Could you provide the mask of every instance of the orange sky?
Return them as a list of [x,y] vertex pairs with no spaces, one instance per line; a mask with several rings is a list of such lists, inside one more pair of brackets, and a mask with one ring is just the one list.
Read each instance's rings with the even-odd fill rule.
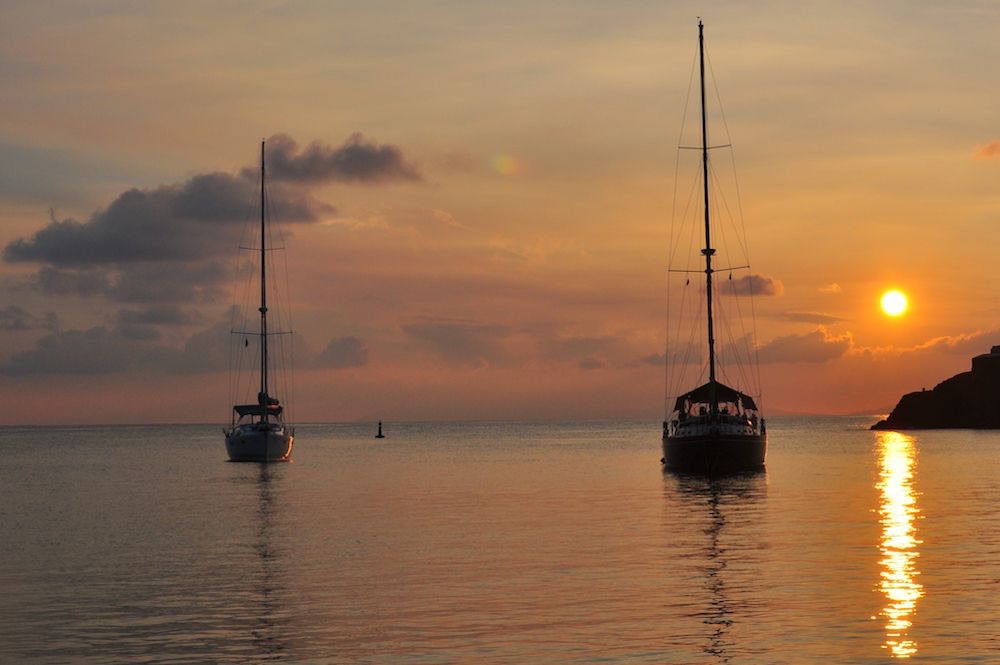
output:
[[[0,281],[0,396],[17,407],[0,416],[3,423],[220,422],[228,418],[227,378],[213,344],[226,338],[230,267],[239,235],[211,220],[192,224],[177,217],[177,205],[207,173],[240,192],[239,170],[254,166],[259,138],[288,135],[298,157],[315,141],[327,155],[344,156],[352,142],[384,160],[371,171],[334,170],[287,181],[288,206],[301,206],[308,222],[287,225],[290,288],[300,362],[292,408],[298,421],[457,419],[660,418],[664,399],[663,367],[651,361],[665,343],[664,277],[677,141],[701,14],[735,152],[754,271],[781,283],[780,293],[756,302],[765,408],[771,413],[884,412],[902,395],[969,368],[969,358],[1000,342],[999,278],[992,268],[1000,237],[1000,132],[994,64],[1000,60],[1000,9],[979,2],[771,3],[746,7],[688,2],[363,3],[351,6],[272,2],[202,5],[55,2],[0,7],[0,69],[5,97],[0,119]],[[877,299],[890,286],[908,292],[912,309],[895,321],[880,313]],[[147,206],[130,218],[121,197],[135,187]]]

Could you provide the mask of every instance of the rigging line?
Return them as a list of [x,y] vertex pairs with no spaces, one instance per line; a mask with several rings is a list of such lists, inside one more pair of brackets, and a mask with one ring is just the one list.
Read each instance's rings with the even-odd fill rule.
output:
[[[733,146],[729,152],[732,165],[733,176],[736,199],[736,205],[742,231],[742,235],[744,246],[744,251],[749,263],[749,240],[746,233],[745,226],[745,217],[742,202],[741,190],[739,182],[739,173],[736,167],[735,149]],[[712,80],[716,95],[717,103],[728,141],[732,145],[732,140],[725,111],[725,107],[721,101],[721,96],[711,63],[711,58],[706,54],[709,64],[709,68],[712,73]],[[751,289],[751,303],[753,302]],[[754,325],[755,328],[755,317],[753,317]]]
[[[271,285],[276,297],[275,302],[275,318],[279,329],[287,330],[288,344],[285,343],[284,335],[277,338],[277,356],[279,364],[277,373],[278,387],[284,400],[289,423],[294,422],[293,406],[294,402],[294,340],[291,336],[294,330],[291,317],[290,296],[290,285],[287,254],[282,252],[280,262],[284,279],[284,288],[279,284],[280,278],[276,259],[272,258]],[[267,228],[272,247],[275,245],[274,238],[276,236],[283,250],[286,242],[276,201],[270,195],[267,199],[268,208],[267,212],[270,223]]]
[[[288,350],[286,359],[284,344],[282,344],[282,357],[285,362],[284,374],[286,382],[286,388],[287,403],[289,407],[289,421],[293,422],[291,407],[294,403],[294,381],[295,377],[294,364],[294,338],[290,337],[288,341]],[[284,317],[289,331],[294,331],[294,326],[292,318],[291,294],[287,254],[282,254],[282,262],[284,281],[284,300],[285,306]],[[273,219],[282,247],[286,244],[283,225],[280,220],[280,214],[276,214]]]
[[715,169],[710,167],[710,177],[715,185],[714,192],[718,196],[721,203],[721,207],[717,207],[717,210],[724,210],[725,214],[724,217],[729,220],[731,227],[744,256],[744,260],[749,260],[744,229],[742,234],[736,226],[722,183]]
[[[688,240],[687,265],[690,266],[694,255],[694,248],[699,229],[696,224],[693,223],[688,226],[689,239]],[[682,292],[683,296],[681,305],[682,309],[676,323],[678,336],[680,338],[681,328],[685,322],[685,318],[683,314],[686,308],[685,306],[689,292],[690,280],[685,278],[684,290]],[[702,312],[700,308],[702,304],[699,298],[699,313]],[[700,326],[696,325],[695,330],[700,332]],[[694,325],[692,321],[687,321],[688,325]]]
[[[731,344],[733,348],[727,352],[727,363],[733,364],[747,386],[753,386],[753,382],[747,379],[747,369],[743,363],[743,357],[740,353],[740,349],[735,343],[735,336],[731,315],[721,302],[716,310],[719,317],[725,319],[724,323]],[[742,245],[739,230],[733,222],[733,217],[717,174],[716,169],[710,169],[710,176],[717,185],[713,190],[713,199],[717,209],[724,209],[725,213],[740,248],[745,252],[746,248]],[[740,300],[735,291],[735,283],[731,283],[741,339],[746,337],[746,328]],[[720,237],[724,256],[729,257],[731,253],[729,247],[729,234],[723,233],[721,221],[716,237]],[[749,363],[749,348],[746,354],[746,359]],[[752,273],[748,280],[752,281]]]
[[[703,312],[704,303],[699,297],[697,310],[689,323],[691,323],[689,330],[688,340],[685,349],[685,355],[681,373],[677,377],[678,383],[674,386],[673,395],[680,395],[682,385],[687,375],[687,370],[691,356],[696,346],[696,337],[701,341],[703,332],[700,325],[697,325]],[[707,365],[707,359],[702,366],[701,371],[697,378],[697,384],[700,384]],[[697,348],[703,346],[698,343]]]
[[730,334],[732,347],[731,354],[734,359],[734,364],[744,386],[752,387],[751,377],[747,374],[749,357],[747,347],[746,322],[743,315],[742,298],[736,289],[736,282],[730,279],[730,288],[732,292],[733,306],[736,310],[736,317],[739,327],[739,336],[735,337],[735,331],[730,327]]
[[664,421],[668,420],[670,415],[669,406],[670,364],[669,360],[670,352],[670,323],[671,301],[671,290],[670,277],[668,273],[665,280],[666,290],[665,296],[666,300],[666,310],[664,354]]
[[[688,226],[689,232],[689,236],[688,249],[686,255],[685,269],[690,269],[692,262],[695,258],[696,254],[694,250],[695,244],[697,240],[697,233],[698,228],[696,216],[692,211],[690,218],[692,223]],[[701,180],[700,172],[692,189],[692,196],[694,196],[697,190],[700,190]],[[686,219],[688,218],[686,213]]]
[[[241,353],[235,353],[231,338],[229,347],[230,355],[229,362],[228,393],[234,404],[238,396],[239,373],[240,367],[236,366],[234,375],[234,364],[241,365]],[[235,330],[239,312],[237,308],[237,299],[239,291],[241,260],[238,252],[233,268],[232,293],[230,301],[233,305],[230,311],[230,330]],[[248,226],[256,209],[256,197],[250,197],[252,201],[248,205],[240,235],[240,246],[246,235]],[[256,181],[259,185],[260,177],[258,173]],[[240,327],[244,327],[241,322]]]
[[696,49],[692,59],[689,77],[689,82],[682,117],[682,121],[677,143],[678,146],[682,144],[684,131],[686,127],[686,123],[688,114],[688,109],[690,105],[691,93],[694,87],[694,78],[696,67],[698,60],[698,51]]
[[[761,413],[763,413],[763,392],[760,372],[759,349],[757,342],[757,334],[755,310],[755,302],[752,279],[749,284],[750,292],[751,318],[753,337],[752,341],[755,359],[754,366],[756,377],[756,387],[759,392],[756,396]],[[745,230],[745,218],[742,203],[742,199],[735,157],[735,149],[731,149],[730,154],[733,166],[734,179],[737,201],[737,207],[744,238],[746,243],[745,250],[749,264],[749,245]],[[724,106],[721,102],[721,97],[710,59],[706,54],[708,60],[721,118],[726,132],[728,142],[732,143]]]
[[752,386],[748,379],[746,372],[746,364],[744,361],[744,357],[741,353],[743,347],[737,345],[737,339],[742,339],[746,344],[746,331],[742,311],[742,307],[740,303],[741,297],[737,294],[735,282],[731,282],[731,286],[732,296],[740,328],[738,338],[732,338],[730,343],[734,346],[732,351],[737,369],[745,385]]
[[[734,330],[731,324],[731,319],[728,319],[725,326],[730,348],[727,351],[727,357],[731,358],[730,365],[735,368],[738,379],[744,385],[749,385],[745,364],[741,353],[741,348],[737,341],[739,338],[745,340],[745,335],[741,335],[738,339],[734,334]],[[740,312],[739,299],[734,282],[730,281],[731,298],[737,311],[737,318],[742,325],[742,318]],[[740,334],[744,331],[741,326]],[[736,388],[740,388],[739,384]]]
[[746,243],[745,226],[742,231],[736,225],[736,220],[729,205],[729,200],[722,185],[717,173],[713,170],[712,175],[714,181],[719,189],[719,194],[725,213],[725,217],[727,218],[739,245],[743,253],[743,259],[749,261],[748,247]]
[[[712,80],[716,95],[717,104],[727,139],[731,148],[730,153],[733,169],[734,178],[739,216],[742,224],[744,220],[739,184],[738,172],[736,168],[735,150],[732,146],[732,139],[724,106],[721,101],[721,96],[711,63],[711,59],[706,55],[712,75]],[[744,228],[744,238],[745,236],[745,226]]]
[[[685,129],[690,102],[698,53],[696,51],[692,57],[691,67],[689,73],[689,82],[685,98],[684,106],[681,119],[681,125],[677,141],[678,145],[682,142],[683,136]],[[678,176],[680,168],[680,150],[676,151],[674,176],[674,180],[671,216],[671,241],[672,239],[673,227],[676,216],[677,186],[680,180]]]
[[763,388],[760,371],[759,346],[757,339],[757,334],[755,313],[753,281],[751,278],[749,285],[749,297],[751,309],[752,334],[751,343],[754,356],[754,363],[753,367],[756,374],[756,386],[757,393],[756,397],[760,413],[763,414]]
[[[683,215],[678,223],[674,218],[671,223],[670,245],[668,255],[668,267],[673,265],[685,227],[690,218],[693,225],[694,221],[691,212],[693,203],[696,199],[700,183],[700,169],[699,169],[689,191],[685,205]],[[690,255],[689,260],[688,264],[690,264]]]
[[715,94],[716,104],[723,122],[723,126],[726,134],[726,142],[732,144],[731,137],[725,115],[717,80],[712,63],[707,47],[705,50],[705,57],[710,75],[710,77]]
[[[684,315],[689,289],[689,282],[682,287],[681,296],[681,304],[680,311],[676,318],[676,334],[673,336],[683,345],[684,338],[681,328],[686,319]],[[675,383],[671,384],[670,389],[670,394],[675,394],[681,385],[686,374],[686,368],[693,342],[690,339],[686,347],[682,346],[686,351],[684,359],[678,368],[675,377]],[[689,336],[693,337],[695,333],[699,331],[700,327],[691,326],[689,329]]]
[[[682,345],[684,341],[684,336],[682,333],[682,325],[685,319],[684,311],[686,310],[686,305],[688,294],[688,286],[686,283],[681,292],[681,306],[676,318],[675,327],[675,334],[673,337]],[[678,385],[680,384],[686,362],[686,359],[679,367],[677,371],[680,376],[674,377]],[[670,385],[672,393],[676,386]]]

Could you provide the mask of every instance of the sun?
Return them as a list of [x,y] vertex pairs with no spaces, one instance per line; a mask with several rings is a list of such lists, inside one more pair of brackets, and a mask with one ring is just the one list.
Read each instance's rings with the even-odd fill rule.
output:
[[906,295],[901,291],[897,289],[892,289],[883,294],[880,301],[882,310],[888,315],[892,317],[898,317],[905,313],[908,307],[908,300]]

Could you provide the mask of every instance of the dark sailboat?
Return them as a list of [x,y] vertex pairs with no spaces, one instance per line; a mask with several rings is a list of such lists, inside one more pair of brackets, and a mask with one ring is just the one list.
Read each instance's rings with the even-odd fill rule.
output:
[[[733,270],[750,269],[748,265],[720,269],[712,267],[716,250],[712,246],[712,233],[709,185],[710,181],[709,150],[718,146],[709,146],[706,110],[704,28],[699,19],[699,54],[701,121],[700,170],[704,216],[704,247],[699,251],[704,258],[704,268],[696,270],[669,270],[680,273],[704,273],[704,300],[706,307],[708,370],[707,382],[678,394],[671,409],[667,395],[667,414],[663,424],[663,465],[674,471],[713,474],[763,469],[766,453],[766,433],[764,419],[755,399],[750,395],[727,385],[718,379],[713,294],[713,276],[718,272],[728,272],[731,284]],[[745,282],[752,293],[754,277],[751,273]],[[668,337],[668,352],[665,358],[669,368],[671,357]],[[691,281],[688,276],[685,284],[689,286]]]
[[[268,330],[267,279],[268,248],[267,205],[265,178],[264,141],[261,146],[260,217],[260,285],[259,328],[255,333],[233,330],[233,334],[258,336],[259,342],[259,374],[257,378],[258,390],[255,403],[233,405],[233,423],[224,431],[227,452],[231,461],[242,462],[283,462],[290,458],[294,441],[294,428],[284,422],[284,408],[278,399],[270,394],[270,372],[272,360],[269,354],[268,338],[278,333]],[[244,339],[244,346],[249,348],[249,339]]]

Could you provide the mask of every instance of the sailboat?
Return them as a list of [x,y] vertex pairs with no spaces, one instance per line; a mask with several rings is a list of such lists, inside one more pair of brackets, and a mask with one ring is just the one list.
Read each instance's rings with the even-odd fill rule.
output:
[[[706,316],[708,382],[678,393],[671,408],[668,380],[667,414],[663,424],[663,465],[669,470],[708,474],[757,470],[764,467],[767,446],[766,427],[762,413],[753,396],[724,384],[718,376],[715,314],[720,305],[713,302],[717,287],[713,279],[717,272],[728,272],[731,285],[733,270],[749,269],[749,265],[721,268],[713,267],[713,259],[717,251],[712,244],[709,150],[718,146],[709,146],[706,112],[704,26],[699,19],[699,46],[701,145],[696,148],[701,154],[700,172],[704,230],[704,247],[699,251],[704,258],[704,268],[681,270],[671,268],[669,272],[686,273],[686,285],[691,286],[691,273],[704,273],[704,300]],[[751,273],[745,282],[752,293],[753,277]],[[671,359],[668,336],[668,374]],[[737,292],[734,284],[732,289],[734,297]]]
[[[268,337],[277,334],[268,330],[267,281],[268,233],[265,156],[264,158],[265,141],[261,141],[260,188],[260,262],[260,282],[259,329],[254,332],[233,330],[236,335],[256,335],[259,340],[259,359],[256,403],[233,405],[231,426],[224,430],[226,447],[230,462],[283,462],[290,458],[294,441],[294,428],[286,424],[283,417],[284,407],[271,393],[270,374],[272,360],[269,355]],[[244,339],[244,346],[249,349],[249,339]]]

